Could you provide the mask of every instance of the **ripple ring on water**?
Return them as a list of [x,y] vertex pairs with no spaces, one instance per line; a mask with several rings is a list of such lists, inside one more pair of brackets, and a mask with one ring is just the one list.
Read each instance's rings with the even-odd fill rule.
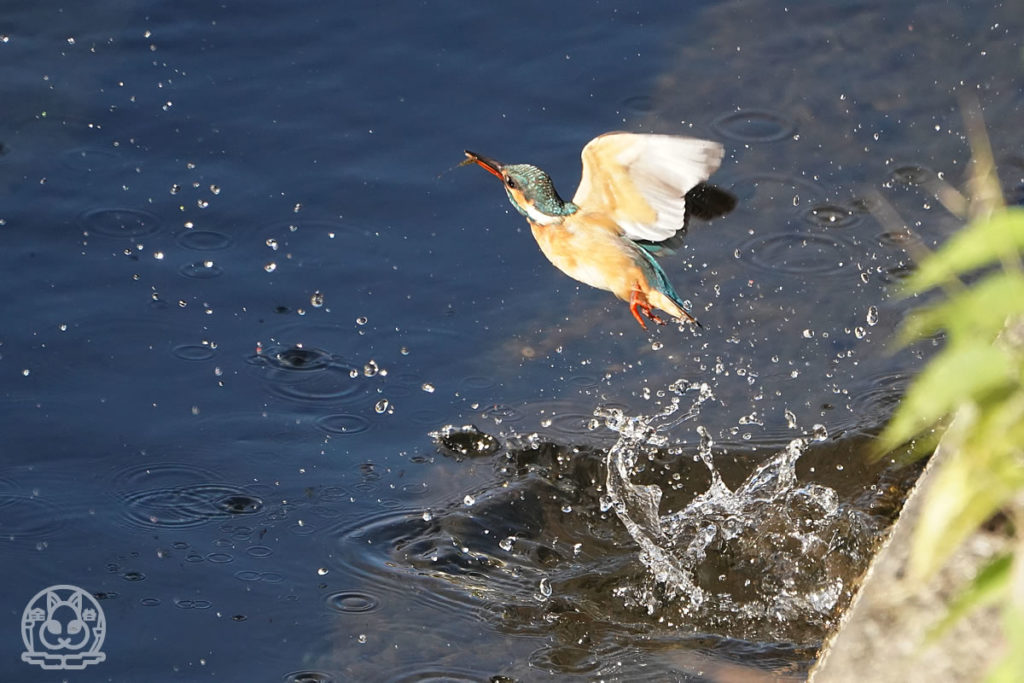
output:
[[772,142],[781,140],[794,134],[796,130],[796,123],[780,113],[765,109],[742,109],[721,115],[712,122],[712,128],[725,137],[741,142]]
[[83,227],[90,231],[113,237],[121,237],[136,238],[151,235],[159,231],[161,227],[160,219],[154,214],[146,211],[126,208],[102,208],[87,211],[80,215],[80,221]]
[[740,249],[741,255],[754,265],[766,271],[802,275],[837,275],[847,270],[853,261],[853,245],[831,234],[777,233],[757,237],[745,243]]

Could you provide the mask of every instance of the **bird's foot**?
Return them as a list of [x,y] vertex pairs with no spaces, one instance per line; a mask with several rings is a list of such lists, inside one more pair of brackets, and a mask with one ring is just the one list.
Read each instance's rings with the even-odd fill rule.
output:
[[660,325],[666,325],[664,320],[652,312],[652,307],[641,290],[637,289],[633,289],[630,298],[630,310],[634,317],[645,331],[647,327],[640,313],[641,312],[654,322]]

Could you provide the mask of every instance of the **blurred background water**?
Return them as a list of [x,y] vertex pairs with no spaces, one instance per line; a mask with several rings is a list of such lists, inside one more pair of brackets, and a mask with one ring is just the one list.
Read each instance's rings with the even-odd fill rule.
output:
[[[0,268],[7,293],[0,318],[0,575],[5,581],[0,679],[50,680],[19,659],[18,620],[29,598],[49,584],[77,584],[100,598],[108,623],[107,660],[73,676],[78,680],[536,680],[730,680],[753,671],[801,678],[918,470],[867,458],[867,446],[929,348],[896,351],[889,341],[910,303],[891,297],[891,287],[913,267],[897,225],[881,225],[869,211],[884,196],[927,245],[942,241],[959,225],[926,191],[937,174],[962,184],[969,156],[957,94],[971,92],[980,100],[1008,197],[1020,202],[1024,179],[1021,3],[658,3],[637,8],[602,2],[463,4],[101,2],[65,5],[13,1],[0,17]],[[535,162],[571,197],[584,143],[611,129],[695,135],[723,141],[727,157],[712,181],[740,198],[736,211],[710,223],[693,222],[684,248],[662,262],[705,328],[640,331],[622,302],[569,280],[544,261],[522,221],[488,175],[454,168],[467,147],[507,162]],[[687,570],[707,601],[700,606],[669,589],[608,501],[608,456],[627,453],[636,483],[661,489],[661,512],[684,547],[706,519],[723,526]],[[716,478],[745,498],[726,515],[702,498]],[[785,485],[782,498],[758,495],[757,467]]]

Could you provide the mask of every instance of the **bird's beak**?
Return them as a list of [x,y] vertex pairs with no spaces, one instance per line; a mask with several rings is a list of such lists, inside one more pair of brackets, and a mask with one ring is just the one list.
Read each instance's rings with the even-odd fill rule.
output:
[[503,179],[502,168],[502,164],[498,162],[465,149],[466,160],[459,165],[467,165],[473,163],[477,164],[500,179]]

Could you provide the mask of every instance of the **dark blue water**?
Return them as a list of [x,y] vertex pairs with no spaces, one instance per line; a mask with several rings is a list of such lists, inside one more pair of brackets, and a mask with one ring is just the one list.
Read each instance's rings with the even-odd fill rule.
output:
[[[32,595],[52,584],[75,584],[100,598],[108,626],[104,661],[68,680],[350,680],[725,679],[751,669],[800,678],[839,611],[916,470],[865,458],[868,444],[929,348],[897,352],[888,342],[909,305],[888,292],[912,266],[895,225],[881,225],[868,211],[882,193],[926,243],[939,242],[959,225],[920,185],[936,173],[960,185],[969,158],[957,93],[973,92],[982,103],[1003,180],[1010,191],[1024,183],[1019,5],[851,3],[792,7],[779,2],[670,3],[638,9],[604,2],[482,4],[176,3],[130,1],[69,4],[8,2],[0,19],[0,272],[6,293],[0,318],[0,575],[4,580],[0,657],[2,680],[55,680],[20,659],[19,620]],[[604,452],[618,435],[589,422],[599,404],[651,415],[671,399],[670,383],[680,378],[709,385],[714,394],[694,420],[676,425],[646,476],[666,488],[663,509],[683,506],[707,486],[706,470],[693,460],[698,422],[714,437],[716,465],[731,486],[792,438],[823,424],[829,436],[802,456],[797,474],[832,488],[857,522],[837,541],[844,594],[820,614],[789,613],[771,625],[718,613],[679,618],[629,602],[630,590],[649,580],[628,534],[599,502]],[[568,196],[579,176],[578,152],[591,137],[614,128],[687,134],[722,140],[729,152],[714,180],[741,200],[730,216],[690,228],[686,247],[665,263],[677,290],[692,302],[704,329],[640,331],[622,302],[577,285],[548,265],[494,181],[478,169],[453,169],[467,147],[506,161],[540,164]],[[726,557],[708,560],[704,580],[757,574]],[[435,442],[429,432],[466,423],[482,433]]]

